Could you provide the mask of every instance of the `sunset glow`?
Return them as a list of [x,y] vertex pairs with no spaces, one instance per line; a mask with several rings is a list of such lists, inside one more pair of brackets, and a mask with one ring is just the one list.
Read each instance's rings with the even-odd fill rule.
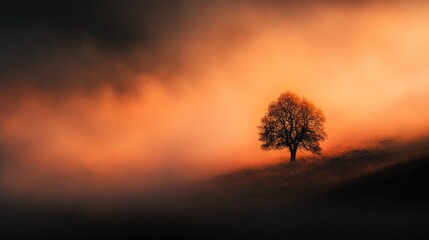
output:
[[[429,131],[429,72],[426,65],[429,58],[429,5],[416,1],[410,4],[400,1],[390,5],[364,2],[355,4],[293,4],[281,6],[246,3],[186,6],[178,30],[160,26],[149,33],[157,42],[142,41],[126,49],[107,50],[95,38],[85,37],[75,45],[64,42],[56,49],[33,62],[19,61],[11,71],[2,69],[0,87],[0,112],[1,188],[13,195],[27,195],[64,197],[105,194],[141,190],[154,185],[168,185],[183,181],[199,179],[244,167],[284,161],[287,151],[261,151],[257,127],[270,102],[283,92],[289,90],[312,101],[322,109],[326,117],[327,140],[322,144],[324,154],[336,154],[352,147],[370,144],[387,138],[410,139],[426,135]],[[61,195],[64,188],[69,188],[67,196]],[[52,35],[40,39],[36,36],[35,42],[44,40]]]

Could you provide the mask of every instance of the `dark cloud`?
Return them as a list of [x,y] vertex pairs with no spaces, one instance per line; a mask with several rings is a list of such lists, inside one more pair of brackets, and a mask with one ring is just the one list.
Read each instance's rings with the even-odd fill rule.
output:
[[127,0],[123,1],[101,0],[91,0],[87,1],[79,0],[51,1],[47,0],[37,1],[18,1],[6,4],[3,8],[1,19],[2,25],[0,26],[15,30],[29,30],[34,29],[43,30],[47,30],[60,35],[73,41],[83,38],[92,38],[105,47],[119,48],[138,43],[151,45],[155,39],[156,32],[168,25],[174,25],[179,23],[183,8],[177,1],[168,1],[163,3],[159,1],[143,1]]
[[[0,85],[3,90],[11,88],[15,90],[25,88],[32,88],[54,92],[74,91],[79,88],[89,92],[95,88],[106,85],[120,90],[128,88],[134,80],[130,75],[149,69],[159,54],[161,41],[166,36],[174,36],[174,32],[178,32],[183,22],[185,4],[180,4],[176,1],[138,1],[131,0],[121,1],[102,0],[84,1],[74,1],[70,0],[62,1],[18,1],[5,3],[0,10],[0,51],[2,55],[0,59]],[[135,51],[141,54],[139,64],[134,63]]]
[[[222,19],[222,12],[227,8],[234,12],[243,5],[256,5],[256,7],[278,7],[284,9],[318,3],[336,3],[345,1],[317,1],[313,0],[301,1],[294,0],[284,1],[236,1],[150,1],[128,0],[117,1],[111,0],[43,0],[39,1],[23,0],[4,2],[0,9],[0,91],[17,93],[31,89],[59,95],[75,91],[92,92],[99,88],[110,87],[118,91],[126,91],[133,88],[137,73],[156,73],[158,69],[168,70],[180,68],[181,42],[187,29],[199,24],[208,13],[215,19]],[[361,3],[366,1],[352,0],[346,3]]]

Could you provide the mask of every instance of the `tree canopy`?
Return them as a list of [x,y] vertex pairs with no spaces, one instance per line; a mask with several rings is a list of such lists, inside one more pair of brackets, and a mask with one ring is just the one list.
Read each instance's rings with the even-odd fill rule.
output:
[[261,124],[259,127],[259,139],[262,143],[261,148],[265,150],[288,148],[291,154],[290,161],[295,162],[297,149],[309,151],[316,154],[321,154],[320,142],[326,139],[327,135],[324,125],[326,119],[321,109],[317,107],[310,101],[293,93],[288,91],[280,95],[276,101],[271,102],[266,113],[261,120]]

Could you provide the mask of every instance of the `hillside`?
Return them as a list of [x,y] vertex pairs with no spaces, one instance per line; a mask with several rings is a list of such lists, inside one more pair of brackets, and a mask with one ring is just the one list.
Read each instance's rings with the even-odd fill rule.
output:
[[295,164],[286,163],[256,168],[250,168],[224,175],[188,188],[179,198],[176,192],[160,197],[156,204],[144,206],[143,199],[136,198],[124,203],[123,210],[102,213],[80,212],[74,208],[40,208],[30,205],[24,207],[2,200],[0,221],[4,227],[4,233],[13,236],[45,236],[67,238],[85,238],[109,236],[174,237],[212,239],[236,237],[243,238],[268,238],[280,236],[302,238],[322,237],[356,239],[404,238],[408,239],[428,237],[429,209],[429,139],[423,139],[406,143],[397,143],[393,141],[385,141],[372,148],[354,150],[335,156],[327,156],[316,159],[309,158],[301,159]]
[[[230,221],[227,226],[243,226],[244,231],[234,227],[230,230],[238,235],[257,236],[275,236],[279,235],[312,238],[318,236],[353,239],[408,238],[406,239],[428,237],[429,233],[426,228],[429,222],[429,142],[426,138],[415,141],[404,143],[397,143],[393,141],[383,141],[377,146],[366,149],[357,149],[335,156],[318,159],[303,159],[297,164],[282,164],[244,170],[218,177],[212,181],[217,194],[222,193],[225,199],[228,199],[226,219]],[[233,217],[239,215],[238,219]]]

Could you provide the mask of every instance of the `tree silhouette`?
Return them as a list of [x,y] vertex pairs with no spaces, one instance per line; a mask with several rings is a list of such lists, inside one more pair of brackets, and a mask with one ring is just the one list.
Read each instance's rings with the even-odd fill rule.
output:
[[290,154],[290,162],[295,162],[297,149],[306,150],[316,154],[321,154],[320,141],[324,141],[327,136],[324,126],[326,119],[322,111],[310,101],[303,97],[302,98],[288,91],[280,95],[276,101],[271,102],[265,115],[261,120],[261,124],[259,127],[259,140],[263,142],[261,148],[265,150],[289,148]]

